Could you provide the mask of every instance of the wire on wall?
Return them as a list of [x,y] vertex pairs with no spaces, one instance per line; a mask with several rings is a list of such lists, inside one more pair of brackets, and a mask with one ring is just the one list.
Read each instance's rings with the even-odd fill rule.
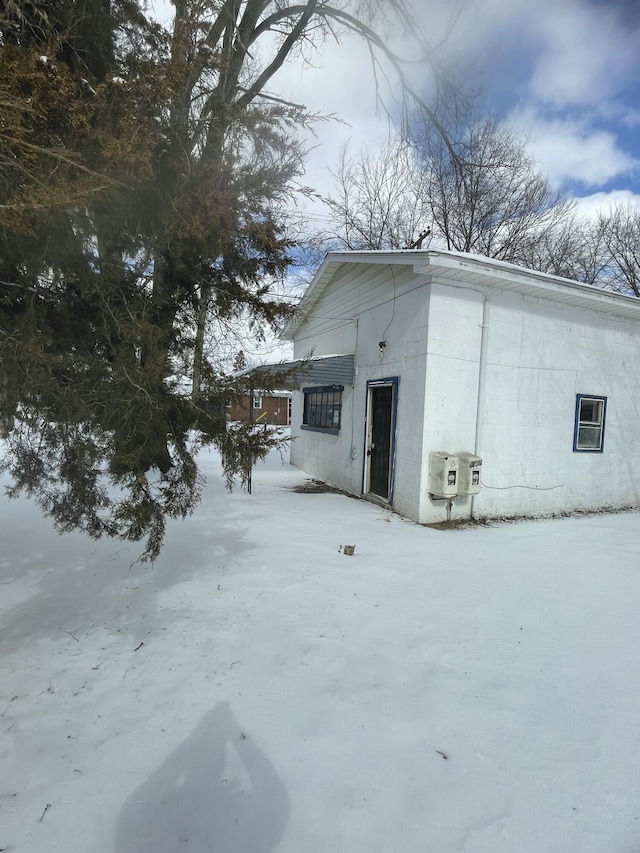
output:
[[[351,434],[350,453],[352,460],[355,448],[354,443],[355,408],[356,399],[355,386],[355,375],[352,388],[351,399]],[[354,352],[358,353],[358,338],[359,326],[358,319],[353,320],[355,327],[355,341]],[[354,363],[354,371],[357,369]]]
[[564,487],[565,484],[560,484],[549,487],[543,487],[520,485],[519,484],[502,487],[495,487],[489,486],[482,482],[482,486],[487,489],[492,490],[507,490],[517,488],[531,490],[536,490],[545,491],[552,490]]
[[392,310],[392,314],[390,319],[382,335],[381,340],[386,342],[386,335],[388,330],[392,324],[395,316],[396,300],[396,283],[395,272],[392,264],[388,264],[390,269],[393,283],[393,293]]

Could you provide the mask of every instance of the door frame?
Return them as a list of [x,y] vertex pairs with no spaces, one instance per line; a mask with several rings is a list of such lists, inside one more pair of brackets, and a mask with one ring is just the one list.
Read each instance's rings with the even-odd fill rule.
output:
[[[366,399],[364,429],[362,486],[362,494],[374,500],[381,501],[392,506],[394,496],[395,478],[398,397],[399,377],[394,376],[375,380],[367,380],[366,385]],[[370,487],[370,457],[367,452],[370,441],[372,426],[371,408],[372,404],[372,389],[383,386],[392,387],[392,393],[390,439],[389,462],[389,492],[386,499],[371,492]]]

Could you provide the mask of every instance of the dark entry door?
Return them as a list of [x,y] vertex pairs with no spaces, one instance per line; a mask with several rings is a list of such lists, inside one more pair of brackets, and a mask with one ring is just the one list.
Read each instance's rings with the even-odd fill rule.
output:
[[370,387],[370,416],[371,420],[370,441],[367,451],[369,455],[369,491],[385,499],[389,498],[390,484],[390,474],[392,439],[392,421],[393,385]]

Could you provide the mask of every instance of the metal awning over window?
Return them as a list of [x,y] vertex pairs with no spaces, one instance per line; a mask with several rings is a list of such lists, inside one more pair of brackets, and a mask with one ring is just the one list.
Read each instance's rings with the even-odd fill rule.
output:
[[260,383],[260,377],[278,377],[277,382],[278,388],[285,390],[297,390],[302,385],[334,385],[353,386],[354,380],[354,354],[316,357],[288,362],[262,365],[243,372],[238,378],[243,378],[256,383],[256,388]]

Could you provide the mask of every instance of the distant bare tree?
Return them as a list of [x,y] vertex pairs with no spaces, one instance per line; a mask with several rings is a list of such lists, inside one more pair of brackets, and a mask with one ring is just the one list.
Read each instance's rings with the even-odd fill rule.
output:
[[394,136],[380,152],[366,147],[358,156],[350,156],[346,147],[334,172],[335,192],[324,199],[332,215],[332,226],[324,232],[325,245],[353,250],[394,249],[423,244],[418,238],[429,229],[431,244],[452,250],[483,255],[602,288],[640,297],[640,208],[628,201],[598,212],[595,218],[580,217],[564,190],[553,190],[546,176],[527,149],[526,140],[493,117],[461,122],[452,113],[438,125],[447,132],[433,131],[433,123],[419,147]]
[[[451,134],[454,139],[453,153],[448,145],[443,145],[434,134],[429,134],[425,143],[424,160],[426,201],[433,217],[434,231],[441,236],[449,249],[480,254],[499,259],[523,264],[535,262],[533,245],[550,232],[561,232],[572,206],[562,191],[553,191],[547,178],[526,148],[526,141],[492,116],[476,121],[470,121]],[[548,258],[539,258],[538,263],[554,265]]]
[[414,149],[397,137],[390,139],[386,147],[376,152],[366,147],[358,157],[349,156],[348,147],[343,148],[337,168],[334,173],[336,193],[323,199],[334,218],[327,237],[339,247],[354,250],[379,249],[397,249],[412,245],[432,219],[426,201],[426,173],[417,166]]
[[569,211],[567,215],[544,227],[521,249],[519,263],[528,268],[589,284],[600,285],[603,269],[606,264],[604,246],[600,229],[595,222],[578,216],[574,211]]
[[596,233],[604,260],[599,276],[600,283],[608,289],[640,297],[640,209],[628,202],[614,205],[607,211],[600,211],[596,223]]
[[606,209],[599,210],[595,218],[582,218],[572,215],[554,229],[548,229],[532,247],[537,257],[529,265],[538,269],[560,275],[609,290],[640,297],[640,209],[630,203],[619,203]]
[[430,229],[435,243],[452,250],[480,254],[561,275],[574,274],[584,259],[584,236],[572,212],[572,205],[563,191],[555,191],[526,148],[526,141],[494,118],[461,121],[454,116],[445,134],[429,132],[420,149],[394,137],[379,153],[366,148],[358,157],[351,157],[345,148],[334,174],[336,191],[324,200],[334,219],[327,233],[328,241],[348,249],[391,249],[411,246],[424,230]]

